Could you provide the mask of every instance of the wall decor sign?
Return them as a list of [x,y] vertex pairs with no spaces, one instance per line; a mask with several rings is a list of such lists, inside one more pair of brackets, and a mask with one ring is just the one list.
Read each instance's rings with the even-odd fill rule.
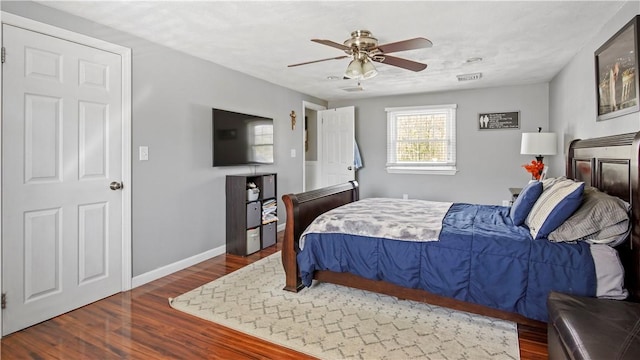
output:
[[638,43],[640,35],[639,24],[640,15],[637,15],[595,52],[595,62],[597,93],[597,121],[605,120],[638,111],[639,107],[638,97],[639,91],[639,83],[637,71],[638,67]]
[[478,117],[479,127],[480,130],[514,129],[518,129],[520,127],[519,118],[519,114],[518,110],[513,112],[503,112],[483,113],[479,113]]

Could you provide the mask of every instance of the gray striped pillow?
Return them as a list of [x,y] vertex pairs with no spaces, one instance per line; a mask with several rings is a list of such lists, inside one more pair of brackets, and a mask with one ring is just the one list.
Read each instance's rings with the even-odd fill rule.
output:
[[558,242],[563,241],[589,240],[593,243],[609,244],[624,236],[627,232],[629,228],[629,218],[630,204],[618,198],[599,191],[598,189],[591,187],[586,187],[583,194],[583,199],[581,205],[575,213],[548,236],[549,240]]
[[563,223],[566,219],[570,217],[573,213],[580,205],[584,186],[584,182],[577,182],[568,179],[564,179],[557,182],[550,187],[546,188],[537,200],[525,221],[525,225],[529,227],[531,235],[534,239],[539,239],[545,237]]

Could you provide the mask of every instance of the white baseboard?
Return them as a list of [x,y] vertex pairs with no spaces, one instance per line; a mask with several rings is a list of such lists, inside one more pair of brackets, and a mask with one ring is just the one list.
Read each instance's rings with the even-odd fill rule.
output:
[[[226,253],[226,246],[224,245],[207,251],[165,266],[148,272],[134,277],[132,279],[132,289],[137,287],[184,269],[209,259]],[[283,223],[277,226],[277,231],[284,231],[287,224]]]
[[224,245],[210,250],[176,262],[162,267],[137,276],[132,278],[132,288],[135,288],[173,273],[184,269],[209,259],[223,254],[227,251]]

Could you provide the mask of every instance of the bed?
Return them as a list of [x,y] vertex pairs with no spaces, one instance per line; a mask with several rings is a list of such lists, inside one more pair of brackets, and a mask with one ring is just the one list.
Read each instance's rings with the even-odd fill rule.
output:
[[[470,235],[473,239],[474,255],[464,258],[470,251],[464,241],[446,239],[459,230],[444,225],[439,234],[443,239],[417,244],[409,241],[397,256],[401,260],[393,261],[381,257],[367,267],[377,267],[381,263],[390,263],[382,272],[386,275],[381,279],[379,268],[370,274],[365,270],[345,268],[343,263],[334,264],[330,261],[319,259],[320,268],[329,270],[310,271],[309,261],[314,262],[332,247],[320,244],[317,233],[311,233],[304,237],[306,251],[301,251],[301,236],[314,219],[330,210],[349,205],[359,200],[357,181],[299,194],[283,195],[287,216],[282,256],[286,277],[285,291],[298,291],[313,279],[379,292],[405,299],[415,300],[527,324],[540,325],[546,315],[545,299],[549,290],[558,290],[581,295],[595,295],[593,260],[589,252],[591,246],[583,242],[545,244],[551,242],[545,239],[533,240],[524,233],[517,235],[511,243],[519,243],[524,246],[515,252],[519,254],[506,261],[504,267],[493,267],[492,262],[499,262],[496,252],[511,251],[511,245],[506,246],[502,235],[491,235],[490,231]],[[640,207],[638,183],[640,132],[583,140],[573,140],[567,150],[567,166],[566,177],[580,182],[621,199],[631,204],[631,230],[627,240],[616,248],[625,271],[625,284],[630,300],[637,301],[640,297],[638,282],[639,267],[638,242]],[[432,261],[449,256],[456,259],[463,258],[451,271],[432,270],[419,274],[418,278],[439,276],[446,280],[453,276],[454,287],[436,285],[430,280],[425,284],[410,275],[413,270],[407,270],[403,264],[413,254],[421,254],[422,262],[430,256]],[[475,208],[470,204],[453,204],[447,213],[448,219],[456,223],[468,221],[468,207],[476,217],[484,217],[494,223],[504,221],[508,208],[496,206],[482,206]],[[516,289],[519,283],[535,282],[537,278],[557,277],[548,272],[566,273],[560,284],[545,284],[531,290]],[[545,259],[557,258],[551,269],[529,265],[525,277],[520,276],[519,261],[537,265],[535,258],[528,259],[529,252]],[[491,288],[493,292],[505,292],[500,297],[511,298],[520,296],[528,301],[510,301],[509,305],[503,305],[481,293],[482,288]],[[338,241],[340,247],[366,240],[355,236],[342,236]],[[493,269],[483,274],[476,271],[464,271],[456,278],[456,269],[473,267]],[[352,255],[359,261],[370,257],[372,250]],[[576,265],[557,270],[553,267],[562,264],[563,259]],[[308,249],[315,249],[320,252],[311,254]],[[383,247],[376,240],[374,248]],[[510,232],[521,231],[512,226]],[[469,288],[480,288],[475,293]],[[487,255],[483,260],[478,253]],[[451,218],[450,212],[458,215]],[[391,241],[395,244],[405,242]]]

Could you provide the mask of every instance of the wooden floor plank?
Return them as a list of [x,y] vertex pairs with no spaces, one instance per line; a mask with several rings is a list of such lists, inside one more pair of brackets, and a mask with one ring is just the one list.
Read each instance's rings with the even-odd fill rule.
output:
[[[174,297],[207,283],[280,250],[283,233],[279,233],[277,245],[246,257],[227,255],[219,256],[139,287],[128,292],[117,294],[89,305],[7,336],[1,340],[1,359],[221,359],[313,359],[308,356],[170,308],[167,298]],[[519,325],[519,343],[522,360],[548,359],[546,329]]]

